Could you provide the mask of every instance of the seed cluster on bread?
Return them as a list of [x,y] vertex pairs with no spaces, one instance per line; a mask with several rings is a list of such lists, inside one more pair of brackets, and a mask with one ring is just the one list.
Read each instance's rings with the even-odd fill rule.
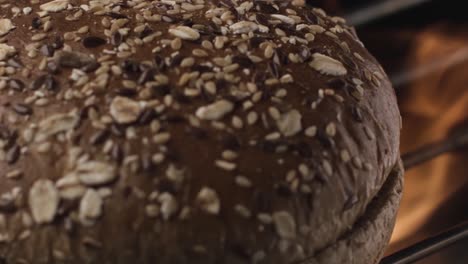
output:
[[305,6],[304,1],[182,0],[0,0],[0,258],[12,263],[294,263],[310,257],[329,246],[352,227],[379,190],[398,160],[399,115],[394,94],[383,70],[369,54],[343,19],[327,16],[323,10]]

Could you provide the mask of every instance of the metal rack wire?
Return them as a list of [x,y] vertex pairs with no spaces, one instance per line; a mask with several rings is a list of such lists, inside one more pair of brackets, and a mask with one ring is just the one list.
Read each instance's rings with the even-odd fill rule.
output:
[[[432,237],[426,239],[386,257],[381,260],[380,264],[410,264],[422,259],[430,255],[438,252],[461,240],[468,238],[468,221]],[[430,160],[442,154],[468,147],[468,125],[456,134],[449,137],[445,140],[428,145],[409,153],[404,154],[402,158],[405,166],[406,170],[410,169],[419,164]],[[428,2],[432,0],[384,0],[350,13],[345,16],[349,23],[357,27],[363,25],[371,23],[380,18],[396,14],[404,10]],[[442,60],[435,61],[434,64],[429,65],[423,69],[419,69],[409,72],[398,73],[392,77],[392,81],[396,87],[410,82],[415,79],[428,74],[444,66],[455,65],[461,62],[468,60],[468,50],[465,49],[449,55]]]
[[[379,264],[407,264],[414,263],[419,260],[446,248],[453,244],[466,238],[468,238],[468,221],[435,236],[429,238],[397,252],[383,259]],[[402,157],[405,168],[407,170],[419,164],[427,161],[439,155],[454,151],[463,148],[468,147],[468,126],[456,135],[450,137],[443,141],[431,144],[423,147],[418,150],[403,155]]]

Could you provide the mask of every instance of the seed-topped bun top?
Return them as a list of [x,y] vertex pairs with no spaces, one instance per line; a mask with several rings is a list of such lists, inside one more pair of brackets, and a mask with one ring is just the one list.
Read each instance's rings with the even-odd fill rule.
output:
[[183,0],[42,0],[16,1],[0,0],[0,257],[12,263],[285,263],[302,260],[329,246],[350,229],[379,190],[399,158],[399,114],[393,90],[383,70],[362,45],[343,19],[328,16],[321,10],[304,6],[303,1]]

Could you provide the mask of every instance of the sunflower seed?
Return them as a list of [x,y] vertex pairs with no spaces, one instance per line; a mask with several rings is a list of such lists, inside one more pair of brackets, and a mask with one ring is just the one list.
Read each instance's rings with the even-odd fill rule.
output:
[[91,36],[84,38],[82,42],[84,47],[89,48],[95,48],[106,44],[106,40],[102,38],[94,36]]
[[54,58],[57,64],[63,67],[73,68],[77,68],[88,67],[91,65],[96,64],[96,60],[92,57],[84,53],[79,52],[63,51],[59,51],[55,53]]

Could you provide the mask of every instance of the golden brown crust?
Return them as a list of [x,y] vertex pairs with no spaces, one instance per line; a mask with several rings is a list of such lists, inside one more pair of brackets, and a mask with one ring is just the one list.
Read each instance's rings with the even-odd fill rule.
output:
[[158,263],[281,263],[303,259],[332,244],[353,225],[379,190],[398,160],[399,114],[394,93],[384,72],[341,19],[328,17],[320,10],[301,6],[299,1],[272,1],[184,0],[138,1],[99,0],[11,1],[0,0],[0,144],[0,176],[0,255],[9,260],[30,263]]

